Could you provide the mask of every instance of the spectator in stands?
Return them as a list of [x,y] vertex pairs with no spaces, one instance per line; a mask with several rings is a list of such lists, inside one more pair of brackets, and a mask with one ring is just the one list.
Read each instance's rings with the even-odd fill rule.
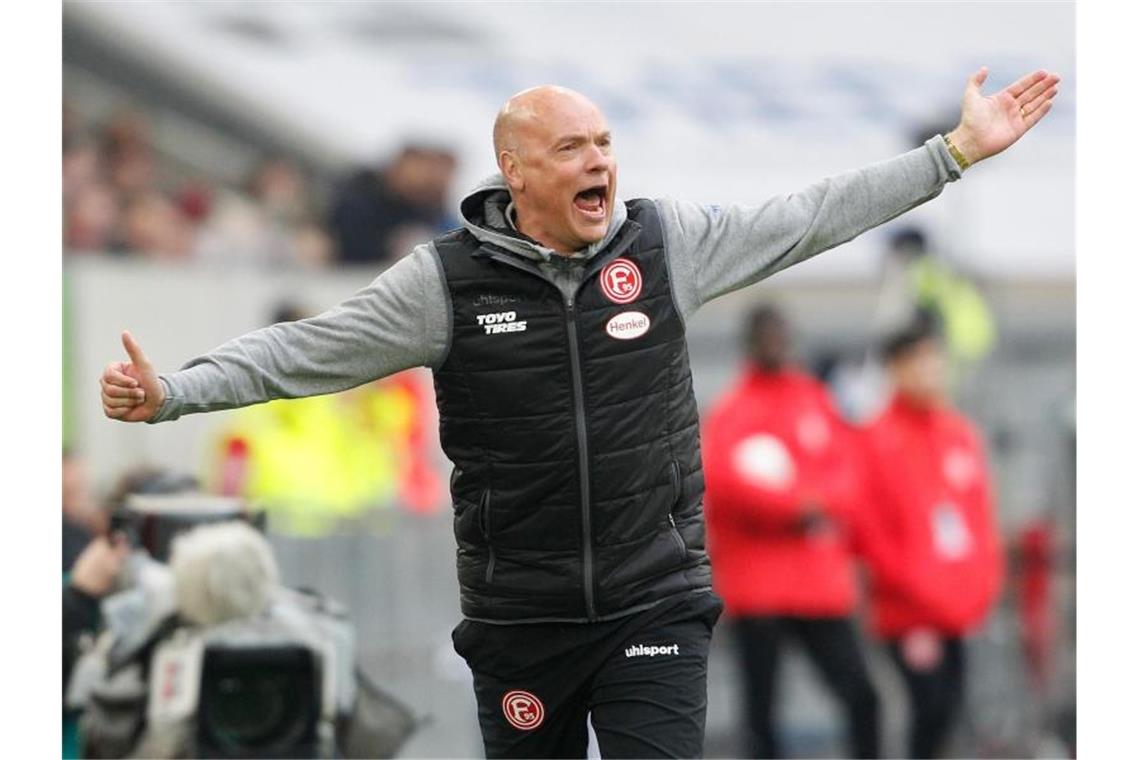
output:
[[865,477],[864,506],[858,511],[858,543],[872,574],[872,628],[888,645],[891,656],[902,673],[912,703],[908,757],[931,758],[940,752],[963,698],[966,668],[964,638],[982,624],[1000,592],[1003,563],[983,445],[972,423],[947,405],[945,359],[930,319],[919,319],[885,341],[883,354],[895,393],[886,411],[864,431]]
[[409,252],[414,244],[458,224],[446,207],[457,162],[454,155],[445,149],[407,144],[389,165],[380,171],[364,169],[349,178],[336,197],[330,215],[330,227],[336,240],[338,261],[342,263],[391,263]]
[[115,190],[127,197],[156,188],[157,171],[149,122],[143,112],[132,109],[124,109],[115,114],[103,129],[103,159],[107,167],[108,177]]
[[99,148],[95,141],[76,136],[65,143],[62,162],[62,187],[65,208],[79,192],[100,180],[103,170]]
[[73,112],[67,109],[65,103],[65,117],[72,122],[65,125],[65,138],[62,165],[63,214],[64,228],[63,240],[66,251],[104,251],[110,246],[116,235],[120,213],[120,203],[117,193],[104,178],[105,169],[98,141],[82,134]]
[[135,195],[129,202],[124,213],[122,223],[122,247],[126,252],[139,254],[152,259],[174,261],[187,259],[192,251],[194,231],[181,210],[164,194],[155,189]]
[[329,234],[321,224],[312,219],[300,223],[293,235],[294,261],[303,267],[318,268],[326,266],[334,260],[334,244]]
[[174,195],[175,204],[189,223],[196,227],[202,224],[209,218],[213,211],[213,202],[215,191],[212,183],[203,178],[199,177],[182,181]]
[[216,264],[246,264],[265,267],[301,266],[318,267],[327,263],[332,255],[331,241],[321,228],[313,222],[312,206],[305,177],[294,163],[284,158],[277,157],[264,160],[252,171],[243,193],[229,192],[223,195],[201,232],[196,248],[195,257]]
[[800,644],[843,705],[850,749],[854,757],[879,756],[878,699],[870,680],[852,620],[856,599],[855,569],[846,525],[858,496],[858,472],[852,435],[833,408],[823,385],[791,364],[789,331],[784,316],[772,306],[760,306],[750,313],[746,329],[747,366],[735,386],[718,400],[706,418],[702,441],[706,489],[705,503],[714,587],[724,600],[740,658],[750,757],[784,757],[774,725],[779,651],[794,639]]
[[[242,189],[219,193],[207,178],[182,179],[174,195],[168,194],[159,183],[160,168],[146,115],[132,107],[120,110],[92,137],[85,137],[77,113],[64,101],[63,176],[64,242],[66,252],[89,251],[135,254],[162,260],[202,259],[213,263],[321,267],[333,260],[333,241],[319,223],[307,179],[294,161],[286,157],[271,157],[259,163]],[[394,172],[392,184],[407,196],[426,202],[441,183],[439,167],[454,166],[454,159],[437,156]]]
[[[64,244],[66,252],[91,251],[104,252],[115,245],[121,221],[121,208],[118,196],[109,185],[100,181],[94,181],[78,187],[71,192],[69,197],[65,195],[64,222]],[[69,190],[65,183],[65,194]]]

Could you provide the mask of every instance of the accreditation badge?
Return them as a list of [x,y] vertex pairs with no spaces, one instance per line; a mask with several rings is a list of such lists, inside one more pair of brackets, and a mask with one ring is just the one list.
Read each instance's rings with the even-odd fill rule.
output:
[[959,508],[953,502],[943,501],[936,506],[931,514],[933,542],[935,550],[944,560],[959,560],[968,555],[973,549],[973,538]]

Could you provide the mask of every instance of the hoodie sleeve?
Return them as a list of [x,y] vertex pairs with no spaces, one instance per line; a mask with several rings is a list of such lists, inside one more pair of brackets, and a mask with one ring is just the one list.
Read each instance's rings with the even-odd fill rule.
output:
[[796,193],[771,198],[760,206],[707,206],[664,199],[658,200],[676,298],[685,319],[710,300],[756,282],[851,239],[939,195],[946,183],[959,179],[962,173],[939,135],[917,148],[891,159],[824,179]]
[[448,301],[432,248],[422,244],[346,301],[312,318],[269,326],[231,340],[208,353],[188,361],[179,371],[160,375],[166,391],[165,402],[150,422],[171,421],[184,414],[235,408],[282,398],[294,398],[339,392],[417,366],[433,367],[445,357],[448,335]]

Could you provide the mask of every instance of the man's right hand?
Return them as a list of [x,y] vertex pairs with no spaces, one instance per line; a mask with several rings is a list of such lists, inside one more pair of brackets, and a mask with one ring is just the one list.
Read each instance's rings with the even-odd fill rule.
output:
[[161,406],[165,398],[164,388],[152,366],[139,346],[128,332],[123,331],[122,342],[131,362],[113,362],[106,367],[100,379],[101,397],[104,412],[109,418],[130,422],[146,421],[152,418]]

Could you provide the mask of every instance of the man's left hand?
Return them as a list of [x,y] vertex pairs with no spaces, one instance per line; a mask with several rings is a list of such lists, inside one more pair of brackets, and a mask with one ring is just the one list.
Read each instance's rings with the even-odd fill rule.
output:
[[993,95],[984,96],[980,89],[989,72],[983,66],[968,80],[962,103],[962,112],[960,124],[947,136],[971,164],[1000,153],[1019,139],[1048,113],[1058,89],[1059,76],[1040,69],[1027,75]]

